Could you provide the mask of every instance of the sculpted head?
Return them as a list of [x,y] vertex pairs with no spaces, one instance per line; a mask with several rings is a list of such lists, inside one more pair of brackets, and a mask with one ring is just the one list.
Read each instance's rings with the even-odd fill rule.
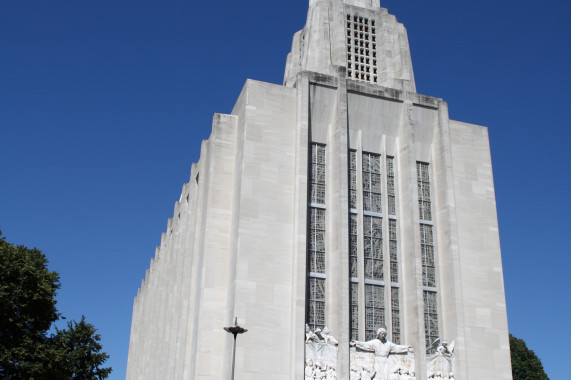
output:
[[377,330],[377,338],[382,341],[386,339],[387,334],[387,330],[384,328],[382,327]]

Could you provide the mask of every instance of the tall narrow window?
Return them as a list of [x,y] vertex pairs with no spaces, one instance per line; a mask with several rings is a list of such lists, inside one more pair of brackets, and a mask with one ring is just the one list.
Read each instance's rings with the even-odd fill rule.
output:
[[[426,346],[430,347],[439,336],[437,296],[437,285],[434,243],[432,219],[431,204],[430,181],[429,166],[427,163],[417,162],[417,175],[419,207],[420,229],[420,239],[422,262],[422,270],[424,309],[425,335]],[[428,353],[433,353],[436,348],[431,348]]]
[[350,150],[349,155],[350,159],[349,166],[349,208],[356,211],[357,207],[357,161],[356,157],[357,153],[355,150]]
[[382,209],[381,204],[381,172],[380,155],[369,153],[363,153],[363,196],[364,210],[370,212],[381,213]]
[[313,330],[325,327],[325,278],[309,277],[308,296],[307,325]]
[[394,157],[386,157],[387,179],[387,191],[388,203],[389,225],[389,250],[391,293],[391,318],[392,324],[391,335],[393,342],[399,344],[401,335],[400,324],[400,303],[399,280],[398,249],[397,235],[396,204],[396,186],[395,182]]
[[351,317],[351,339],[359,340],[359,306],[358,257],[358,227],[357,204],[357,152],[354,150],[349,150],[349,207],[350,211],[349,230],[349,256],[350,263]]
[[310,203],[325,207],[325,165],[326,163],[325,146],[320,144],[312,144],[311,161],[311,184],[310,182],[311,190]]
[[382,236],[382,218],[365,215],[363,219],[364,221],[364,251],[365,279],[383,281],[383,256],[382,243],[383,245]]
[[384,286],[371,284],[365,284],[365,337],[367,341],[375,338],[377,329],[381,326],[385,326],[385,321],[384,290]]
[[311,144],[311,151],[309,191],[310,195],[308,211],[308,237],[309,243],[307,255],[308,280],[307,289],[308,293],[307,300],[307,309],[306,322],[311,329],[321,328],[325,327],[325,257],[326,253],[325,240],[326,229],[325,188],[326,183],[325,168],[326,163],[325,146],[318,144]]
[[419,162],[417,164],[417,180],[418,188],[419,210],[420,220],[431,221],[432,219],[431,208],[430,185],[428,166],[428,164]]
[[399,292],[399,288],[393,287],[391,290],[391,298],[392,334],[392,339],[393,343],[400,344],[401,331],[400,328],[400,311]]
[[388,215],[396,215],[396,197],[395,184],[394,161],[394,157],[387,157],[387,183],[388,205]]
[[359,302],[358,291],[359,285],[355,282],[350,282],[351,298],[351,339],[355,340],[359,340],[358,332],[359,334]]
[[397,240],[397,222],[393,219],[389,219],[389,238],[390,260],[390,274],[392,283],[398,283],[399,281],[398,261]]
[[356,280],[358,276],[358,252],[357,241],[358,237],[357,226],[357,214],[351,214],[350,217],[350,249],[349,247],[350,253],[350,274],[352,278]]

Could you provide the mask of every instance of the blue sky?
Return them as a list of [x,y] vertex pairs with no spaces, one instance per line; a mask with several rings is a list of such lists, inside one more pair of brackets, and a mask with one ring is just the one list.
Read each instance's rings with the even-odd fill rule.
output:
[[[58,298],[59,310],[69,319],[79,319],[83,313],[98,329],[114,370],[111,379],[124,379],[125,375],[133,300],[183,185],[188,180],[191,163],[198,159],[201,140],[209,137],[213,112],[229,113],[247,78],[281,84],[292,35],[305,24],[308,0],[270,1],[255,0],[206,2],[174,0],[0,0],[0,228],[10,242],[38,247],[49,257],[51,269],[60,272],[62,285]],[[551,380],[568,378],[571,334],[571,243],[571,169],[571,29],[569,21],[570,1],[450,1],[381,1],[408,29],[418,92],[448,100],[452,119],[488,126],[491,141],[510,331],[538,353]]]

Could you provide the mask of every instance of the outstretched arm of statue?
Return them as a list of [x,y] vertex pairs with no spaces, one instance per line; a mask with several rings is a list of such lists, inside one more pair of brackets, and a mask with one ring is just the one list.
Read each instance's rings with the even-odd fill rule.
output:
[[403,353],[414,352],[414,350],[411,346],[407,346],[401,345],[392,344],[390,351],[390,353]]
[[350,346],[354,346],[362,350],[367,351],[373,352],[375,351],[375,347],[371,344],[369,342],[365,342],[352,340],[350,342]]

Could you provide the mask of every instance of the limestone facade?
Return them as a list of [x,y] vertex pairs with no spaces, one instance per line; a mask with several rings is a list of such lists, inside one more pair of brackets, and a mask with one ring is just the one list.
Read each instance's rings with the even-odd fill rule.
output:
[[[235,315],[248,332],[237,339],[235,379],[304,379],[306,364],[306,328],[327,327],[337,339],[335,377],[341,379],[351,379],[351,340],[369,340],[372,329],[386,327],[389,339],[414,348],[413,371],[418,379],[429,379],[432,359],[441,340],[454,341],[454,379],[511,379],[506,309],[492,169],[487,128],[450,120],[446,101],[417,93],[405,28],[375,0],[310,0],[306,28],[295,34],[282,85],[247,80],[231,115],[214,114],[211,137],[202,143],[200,159],[192,167],[189,181],[184,187],[134,302],[127,379],[230,379],[233,339],[222,327],[233,325]],[[315,162],[314,149],[321,150],[323,163]],[[315,202],[316,187],[323,190],[322,197]]]

